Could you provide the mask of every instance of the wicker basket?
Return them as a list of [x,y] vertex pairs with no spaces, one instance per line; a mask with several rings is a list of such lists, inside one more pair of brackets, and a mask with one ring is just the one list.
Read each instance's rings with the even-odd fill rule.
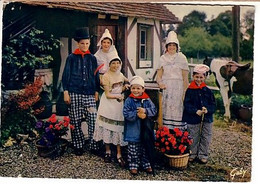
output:
[[183,169],[187,168],[189,156],[189,153],[187,153],[183,155],[169,155],[165,154],[166,158],[167,157],[169,161],[169,166],[177,169]]

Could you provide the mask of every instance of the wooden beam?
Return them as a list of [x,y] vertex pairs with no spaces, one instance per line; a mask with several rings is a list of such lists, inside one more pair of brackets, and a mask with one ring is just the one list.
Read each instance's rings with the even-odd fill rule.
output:
[[129,27],[127,31],[127,38],[128,36],[137,22],[137,18],[134,18],[134,19]]
[[238,62],[239,60],[239,55],[240,37],[240,6],[236,5],[232,7],[232,60]]

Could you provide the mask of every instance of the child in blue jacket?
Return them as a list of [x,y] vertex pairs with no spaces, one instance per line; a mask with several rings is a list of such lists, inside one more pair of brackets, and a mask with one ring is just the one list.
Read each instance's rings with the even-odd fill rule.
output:
[[[124,130],[124,140],[128,142],[128,158],[130,173],[136,175],[138,171],[140,164],[142,164],[142,168],[148,173],[152,173],[153,172],[150,161],[148,148],[146,147],[147,143],[144,143],[143,134],[147,133],[143,128],[144,122],[147,126],[151,125],[149,129],[153,131],[153,122],[151,118],[155,116],[157,111],[155,106],[149,97],[145,92],[144,84],[144,80],[138,76],[134,76],[130,82],[130,87],[131,93],[125,102],[123,110],[123,114],[125,119]],[[149,134],[150,137],[151,149],[153,149],[153,144],[154,136],[153,134]]]
[[208,66],[201,64],[195,66],[193,73],[193,80],[186,91],[184,102],[183,122],[187,122],[189,132],[193,139],[193,143],[191,146],[191,154],[189,160],[191,163],[196,158],[198,158],[199,162],[204,164],[208,162],[209,150],[212,134],[213,114],[215,111],[215,99],[213,94],[211,90],[206,86],[205,82],[206,74],[209,70]]
[[88,132],[89,142],[88,149],[94,152],[98,151],[98,144],[94,141],[93,136],[96,118],[97,114],[96,109],[96,102],[98,99],[98,92],[100,88],[99,73],[97,70],[98,67],[96,57],[89,52],[90,40],[89,30],[87,26],[82,28],[78,28],[75,33],[74,39],[77,43],[78,48],[71,54],[67,57],[65,67],[63,73],[62,79],[62,83],[64,91],[64,99],[65,103],[69,105],[69,115],[71,124],[75,126],[75,128],[72,132],[71,130],[72,142],[76,156],[81,156],[84,151],[85,141],[83,132],[81,128],[81,123],[84,116],[87,121],[88,125]]

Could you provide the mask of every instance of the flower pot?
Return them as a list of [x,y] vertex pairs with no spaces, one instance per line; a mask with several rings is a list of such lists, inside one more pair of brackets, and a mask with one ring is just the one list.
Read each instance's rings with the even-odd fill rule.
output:
[[182,170],[183,169],[187,168],[189,156],[189,153],[185,153],[187,154],[179,155],[173,155],[163,154],[168,158],[169,164],[169,166],[173,168]]
[[248,122],[252,120],[252,107],[247,105],[242,104],[240,107],[239,112],[238,110],[239,118],[242,120]]
[[38,155],[41,157],[51,157],[62,156],[66,150],[68,145],[68,141],[66,139],[60,138],[57,142],[57,143],[51,146],[47,146],[41,145],[40,146],[39,141],[40,140],[36,141],[36,146],[38,151]]

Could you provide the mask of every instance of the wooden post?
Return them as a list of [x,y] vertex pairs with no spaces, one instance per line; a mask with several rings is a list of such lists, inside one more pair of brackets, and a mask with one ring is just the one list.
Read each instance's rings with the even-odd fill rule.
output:
[[163,125],[163,91],[161,88],[159,91],[159,105],[158,116],[157,120],[158,124],[158,128],[162,127]]
[[239,62],[239,55],[240,37],[240,6],[236,5],[232,7],[232,60],[238,62]]

